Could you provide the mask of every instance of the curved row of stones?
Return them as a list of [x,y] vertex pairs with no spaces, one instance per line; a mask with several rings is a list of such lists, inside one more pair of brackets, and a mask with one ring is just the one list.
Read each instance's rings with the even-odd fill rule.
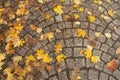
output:
[[[35,11],[35,7],[33,6],[32,5],[30,10],[29,17],[29,18],[26,25],[25,26],[24,30],[23,30],[20,35],[22,38],[29,37],[27,36],[37,39],[37,44],[33,47],[29,47],[26,43],[21,49],[20,47],[17,51],[18,54],[23,56],[28,55],[36,51],[37,49],[42,48],[47,52],[51,54],[48,54],[53,57],[54,57],[54,46],[57,42],[61,42],[63,46],[63,52],[67,57],[64,62],[60,63],[56,68],[56,63],[51,64],[52,69],[51,71],[47,71],[47,70],[42,72],[42,78],[46,80],[69,80],[75,66],[79,67],[80,69],[79,75],[81,76],[82,80],[120,80],[120,67],[119,67],[113,72],[109,71],[106,67],[106,63],[111,60],[113,59],[117,59],[117,55],[115,54],[114,54],[117,47],[120,46],[120,1],[118,0],[114,0],[111,4],[104,2],[102,6],[105,8],[101,11],[98,11],[98,6],[94,4],[93,4],[91,0],[85,2],[85,4],[83,5],[81,5],[85,7],[85,12],[79,13],[71,8],[71,1],[73,0],[65,0],[65,2],[63,3],[59,3],[58,0],[55,0],[58,4],[64,5],[66,9],[69,8],[73,13],[77,13],[80,14],[80,20],[79,18],[80,24],[81,25],[76,25],[75,22],[66,20],[62,17],[66,14],[58,15],[54,13],[53,8],[54,0],[50,0],[48,2],[41,7],[40,7],[38,11]],[[102,33],[108,32],[111,33],[112,37],[109,39],[108,39],[104,36],[102,36],[95,40],[96,44],[97,44],[97,48],[93,49],[93,54],[99,56],[101,61],[98,63],[94,65],[91,61],[80,56],[79,53],[80,50],[85,48],[87,44],[89,44],[91,43],[88,39],[84,38],[84,39],[76,37],[75,33],[75,29],[80,27],[86,30],[88,36],[95,36],[94,32],[99,31]],[[55,32],[56,29],[60,29],[61,31],[61,33],[55,33],[55,38],[50,41],[46,40],[45,40],[42,42],[39,41],[39,36],[43,34],[44,33],[51,32]],[[107,21],[100,19],[99,18],[99,17],[102,13],[107,14],[107,10],[109,9],[112,9],[116,11],[118,13],[113,17],[111,17],[111,19]],[[96,17],[97,17],[95,22],[93,23],[89,23],[89,21],[87,19],[87,11],[92,11]],[[31,30],[29,27],[30,24],[33,24],[39,27],[42,27],[43,30],[41,34],[37,34],[36,32]],[[47,20],[40,14],[45,13],[52,15],[51,16],[50,20]],[[41,80],[43,79],[39,79],[40,72],[36,72],[35,75],[35,80]],[[118,27],[117,31],[115,31],[113,30],[113,26],[117,26]],[[59,66],[62,70],[62,71],[58,73],[57,70]],[[66,10],[63,11],[66,12]]]

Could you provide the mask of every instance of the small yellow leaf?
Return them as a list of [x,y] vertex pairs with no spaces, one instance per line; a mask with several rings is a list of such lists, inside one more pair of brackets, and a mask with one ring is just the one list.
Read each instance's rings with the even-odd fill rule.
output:
[[42,28],[37,28],[36,31],[37,33],[41,33],[42,32]]
[[14,56],[12,59],[14,63],[17,63],[22,60],[22,56]]
[[85,11],[84,10],[84,8],[80,7],[78,10],[81,12]]
[[105,33],[105,35],[107,38],[111,38],[111,34],[109,33]]
[[100,61],[100,58],[97,56],[92,56],[91,59],[91,61],[95,64]]
[[35,61],[35,59],[33,55],[32,54],[28,56],[26,56],[26,62],[25,60],[26,65],[28,65],[30,61]]
[[80,37],[84,38],[86,36],[86,32],[82,29],[77,29],[76,32],[77,36]]
[[3,66],[4,62],[0,62],[0,71],[2,68],[2,64]]
[[74,18],[77,19],[81,17],[77,14],[74,14]]
[[38,0],[39,3],[43,3],[45,1],[43,0]]
[[56,32],[59,33],[62,31],[60,29],[56,29]]
[[61,43],[57,43],[54,47],[55,47],[55,51],[56,53],[60,53],[60,52],[62,49],[62,44]]
[[80,25],[80,22],[78,21],[75,22],[76,25]]
[[43,62],[48,63],[49,63],[53,60],[52,59],[48,54],[47,52],[46,54],[44,54],[43,58]]
[[62,14],[63,13],[62,6],[60,5],[58,5],[52,9],[58,14]]
[[45,15],[45,17],[48,21],[50,19],[50,15]]
[[23,46],[23,44],[26,42],[24,40],[16,39],[14,43],[13,42],[14,47],[18,47]]
[[58,62],[64,62],[64,59],[67,57],[63,54],[61,54],[56,57],[56,58]]
[[0,53],[0,61],[4,60],[6,57],[5,53]]
[[54,38],[54,33],[52,32],[48,32],[50,33],[47,33],[44,35],[46,39],[47,37],[49,41],[50,40]]
[[88,15],[88,19],[92,24],[95,20],[95,16],[91,15],[89,17]]
[[101,33],[99,32],[95,32],[95,35],[96,37],[100,37]]
[[30,24],[30,28],[33,30],[36,30],[36,26],[35,26],[32,24]]
[[21,31],[23,28],[23,26],[19,23],[15,23],[14,26],[16,27],[13,27],[17,30]]
[[118,47],[116,51],[116,54],[120,54],[120,47]]
[[79,5],[81,3],[80,0],[74,0],[75,4]]
[[88,60],[89,59],[92,57],[92,51],[91,50],[87,48],[85,51],[85,56]]
[[41,35],[39,40],[42,41],[44,40],[44,35]]
[[36,53],[37,57],[38,60],[43,58],[44,50],[41,49],[36,51],[38,52]]
[[117,11],[109,10],[108,9],[108,13],[110,16],[114,16],[114,15],[116,12]]
[[92,50],[93,48],[93,46],[89,45],[87,45],[87,49]]

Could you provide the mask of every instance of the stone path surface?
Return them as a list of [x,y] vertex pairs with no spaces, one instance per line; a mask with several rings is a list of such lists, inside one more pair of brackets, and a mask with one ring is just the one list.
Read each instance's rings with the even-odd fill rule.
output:
[[[36,6],[30,6],[30,12],[28,16],[28,20],[24,28],[20,34],[22,38],[28,37],[32,37],[36,39],[37,43],[34,47],[30,47],[26,44],[22,47],[17,50],[16,53],[20,55],[25,56],[35,52],[38,49],[42,48],[47,52],[48,52],[51,57],[55,57],[54,52],[54,46],[57,42],[61,42],[63,46],[63,52],[67,57],[64,62],[59,63],[59,64],[54,61],[51,63],[51,67],[52,67],[51,71],[47,71],[47,70],[42,72],[42,77],[43,78],[39,79],[40,73],[36,71],[35,75],[34,80],[71,80],[71,77],[74,72],[75,66],[79,67],[78,71],[78,75],[80,75],[82,79],[83,80],[120,80],[120,64],[115,71],[111,71],[106,68],[106,63],[114,59],[118,59],[117,55],[115,54],[116,48],[120,46],[120,0],[110,0],[113,2],[109,3],[104,0],[100,0],[104,2],[101,6],[102,8],[103,9],[99,10],[99,6],[95,4],[93,4],[93,0],[81,0],[85,2],[80,6],[84,7],[85,11],[80,13],[72,8],[72,0],[65,0],[65,2],[60,2],[60,0],[47,0],[44,5],[40,5],[39,9],[40,10],[36,10]],[[79,28],[80,27],[86,31],[88,36],[95,36],[94,32],[101,32],[102,34],[106,33],[110,33],[111,34],[111,38],[109,38],[109,39],[104,36],[100,36],[100,37],[95,39],[94,42],[96,43],[97,47],[93,49],[93,54],[100,57],[100,62],[96,63],[98,64],[94,64],[88,59],[87,59],[83,56],[79,56],[80,50],[85,49],[88,44],[92,44],[92,41],[91,41],[86,38],[81,38],[76,37],[75,30],[75,29]],[[81,22],[79,25],[76,25],[76,21],[72,20],[67,20],[63,17],[68,13],[69,9],[72,13],[76,13],[80,15],[80,19],[76,20]],[[42,42],[39,41],[39,37],[43,34],[48,32],[54,32],[56,36],[51,41],[47,40],[45,40]],[[115,16],[112,17],[108,20],[101,19],[100,16],[102,14],[108,15],[107,10],[112,9],[116,12]],[[56,14],[53,10],[53,6],[55,3],[64,6],[63,9],[64,13],[60,15]],[[29,27],[30,24],[33,24],[43,29],[43,31],[39,34],[34,31],[32,31]],[[91,11],[96,18],[95,22],[91,23],[88,21],[87,17],[88,13],[86,12]],[[43,13],[51,15],[49,20],[46,20],[42,13]],[[61,31],[60,33],[56,33],[56,29],[60,29]],[[115,29],[112,27],[117,27],[117,30],[113,30]],[[35,5],[39,5],[36,1],[33,2],[37,4]],[[59,68],[61,69],[59,73]],[[28,80],[27,77],[26,80]]]
[[[74,13],[78,13],[80,15],[80,19],[77,21],[80,21],[80,25],[75,25],[75,22],[66,20],[63,18],[65,14],[59,15],[54,13],[53,8],[53,3],[55,2],[58,4],[64,5],[64,13],[68,8],[71,9],[72,9],[71,2],[73,0],[65,0],[65,2],[63,3],[61,3],[57,0],[49,0],[48,2],[41,6],[39,10],[37,11],[35,11],[35,7],[33,6],[32,5],[30,10],[29,17],[29,18],[25,28],[24,29],[21,34],[22,37],[30,36],[35,38],[38,40],[40,35],[43,33],[51,32],[55,32],[55,31],[57,28],[61,30],[63,32],[55,34],[55,38],[54,39],[50,41],[46,40],[42,42],[37,41],[37,45],[34,46],[36,47],[28,48],[27,45],[23,46],[18,52],[18,55],[20,52],[20,55],[26,55],[37,50],[38,49],[42,47],[43,48],[53,56],[55,56],[51,54],[55,52],[54,51],[53,45],[57,44],[56,43],[56,42],[60,42],[64,45],[63,52],[64,53],[68,56],[67,57],[65,60],[65,62],[59,64],[59,66],[62,70],[59,74],[57,71],[58,68],[55,66],[55,62],[53,65],[52,63],[52,71],[48,72],[43,72],[44,74],[43,79],[50,80],[70,80],[70,77],[72,73],[72,71],[75,65],[79,67],[80,68],[80,72],[79,75],[81,76],[82,80],[120,80],[120,66],[113,72],[112,72],[107,69],[105,64],[109,61],[117,58],[115,54],[115,50],[119,45],[120,47],[120,0],[115,0],[111,3],[104,2],[102,6],[103,10],[99,11],[98,8],[98,6],[92,3],[92,0],[85,0],[87,1],[83,4],[81,5],[85,8],[85,12],[81,13],[78,12],[74,10],[70,10]],[[112,37],[109,39],[103,36],[95,40],[97,47],[96,49],[93,49],[93,54],[95,55],[99,55],[100,57],[100,62],[94,65],[94,64],[89,61],[91,60],[85,59],[86,58],[80,56],[79,53],[80,50],[85,48],[87,44],[91,43],[87,39],[77,38],[74,33],[74,29],[78,28],[80,26],[88,32],[86,33],[90,36],[94,36],[94,32],[99,31],[102,33],[108,32],[111,33]],[[102,13],[107,15],[107,10],[110,10],[108,9],[112,9],[116,11],[117,13],[115,16],[110,18],[111,19],[107,21],[100,19],[99,18],[99,17]],[[33,31],[31,31],[27,25],[31,24],[31,23],[39,27],[42,27],[43,31],[41,34],[38,34]],[[86,17],[87,17],[87,11],[92,11],[92,12],[97,18],[95,22],[93,23],[89,23],[89,22]],[[41,14],[42,13],[46,13],[51,15],[50,20],[46,20]],[[119,29],[116,31],[113,30],[113,26],[117,26]],[[39,75],[39,73],[35,75]],[[37,78],[34,80],[38,80]]]

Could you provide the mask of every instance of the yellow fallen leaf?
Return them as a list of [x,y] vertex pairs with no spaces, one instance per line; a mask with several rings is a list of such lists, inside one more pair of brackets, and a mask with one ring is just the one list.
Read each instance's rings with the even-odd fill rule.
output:
[[75,22],[76,25],[80,25],[80,22],[78,21]]
[[0,70],[2,70],[2,66],[4,63],[5,62],[0,62]]
[[84,38],[86,36],[86,32],[82,29],[77,29],[76,32],[77,36],[80,37]]
[[95,35],[96,37],[100,37],[101,33],[99,32],[95,32]]
[[120,48],[119,46],[116,50],[116,54],[120,54]]
[[92,51],[91,50],[87,48],[84,53],[85,53],[85,57],[88,59],[90,59],[92,56]]
[[95,20],[95,16],[91,15],[89,17],[88,15],[88,19],[92,24]]
[[108,10],[108,14],[111,16],[115,16],[113,15],[117,12],[113,10]]
[[22,60],[22,56],[14,56],[12,59],[14,63],[17,63]]
[[105,35],[107,38],[111,38],[111,34],[109,33],[105,33]]
[[92,50],[93,48],[93,46],[89,45],[87,45],[87,49]]
[[85,11],[84,10],[84,8],[80,7],[78,10],[81,12]]
[[74,18],[77,19],[81,17],[77,14],[74,14]]
[[37,33],[41,33],[42,32],[42,28],[37,28],[36,31]]
[[25,57],[26,59],[25,63],[27,64],[25,65],[28,65],[30,61],[35,61],[35,57],[31,54],[31,55]]
[[43,58],[44,50],[43,49],[37,50],[36,56],[37,54],[37,59],[39,60]]
[[15,29],[21,31],[23,28],[23,26],[19,23],[15,23],[14,26]]
[[44,39],[44,35],[41,35],[39,39],[41,41],[45,40]]
[[48,15],[45,15],[45,17],[48,21],[50,19],[50,15],[46,14]]
[[62,6],[60,5],[58,5],[52,9],[58,14],[62,14],[63,13]]
[[58,62],[64,62],[64,59],[67,57],[63,54],[59,54],[56,58]]
[[110,17],[103,14],[101,14],[101,17],[106,20],[109,20],[110,18]]
[[43,0],[38,0],[39,3],[43,3],[45,1]]
[[95,64],[100,61],[100,58],[97,56],[92,56],[91,59],[91,61]]
[[13,46],[15,47],[19,47],[24,45],[23,44],[25,43],[25,41],[21,39],[20,41],[20,39],[16,39],[14,43],[13,41]]
[[6,58],[6,57],[5,53],[0,53],[0,62]]
[[74,0],[74,3],[78,5],[81,3],[80,0]]
[[44,35],[46,39],[47,38],[49,40],[53,39],[54,37],[54,33],[52,32],[48,32],[50,33],[47,33]]
[[49,63],[53,60],[52,59],[48,54],[49,53],[45,53],[43,56],[43,62],[48,63]]
[[62,49],[62,44],[61,43],[57,43],[54,47],[55,47],[55,51],[56,53],[60,53],[60,52]]
[[33,30],[36,30],[36,26],[32,24],[30,24],[30,28]]
[[59,33],[62,31],[60,29],[56,29],[56,32]]

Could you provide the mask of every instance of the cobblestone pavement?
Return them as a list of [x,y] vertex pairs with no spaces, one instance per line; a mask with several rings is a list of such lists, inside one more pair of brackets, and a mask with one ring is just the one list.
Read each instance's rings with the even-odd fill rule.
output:
[[[85,9],[85,11],[81,13],[75,10],[72,10],[71,1],[73,0],[67,0],[63,3],[59,2],[59,0],[49,0],[44,4],[41,7],[41,4],[39,10],[35,11],[35,6],[31,6],[28,21],[20,35],[22,38],[29,37],[27,36],[37,39],[37,43],[34,47],[30,47],[26,44],[22,47],[17,50],[16,52],[20,55],[24,56],[36,51],[37,49],[42,48],[47,52],[53,57],[54,57],[53,52],[54,54],[54,46],[57,42],[61,42],[63,46],[63,53],[68,56],[67,57],[64,62],[59,63],[57,67],[55,62],[51,63],[52,69],[51,71],[43,71],[43,79],[38,79],[39,77],[39,72],[35,72],[36,78],[33,80],[70,80],[70,77],[75,66],[78,66],[80,69],[79,75],[81,76],[82,80],[120,80],[120,65],[118,66],[116,70],[112,72],[106,68],[106,63],[111,60],[113,59],[117,59],[117,55],[115,54],[116,48],[120,46],[120,0],[110,0],[113,2],[109,3],[103,0],[103,4],[101,5],[102,9],[103,10],[98,11],[99,6],[94,4],[93,4],[92,0],[82,0],[87,2],[83,3],[85,4],[81,4]],[[95,36],[95,32],[99,31],[104,34],[105,33],[110,33],[112,37],[108,39],[104,36],[102,36],[96,39],[95,40],[97,47],[93,50],[93,54],[96,55],[100,56],[100,60],[101,61],[96,64],[94,64],[83,56],[83,57],[79,55],[80,50],[85,48],[87,44],[88,44],[92,43],[86,38],[79,38],[74,34],[74,30],[80,26],[84,29],[86,30],[88,36]],[[77,13],[80,15],[80,19],[77,21],[80,21],[80,25],[76,25],[74,21],[64,19],[64,15],[68,12],[67,11],[66,9],[70,9],[73,13]],[[55,33],[55,38],[50,41],[49,40],[45,40],[42,42],[39,41],[39,36],[45,33],[50,32],[54,32],[57,30],[55,29],[59,29],[63,32],[59,33]],[[107,21],[99,18],[100,15],[103,14],[108,15],[107,10],[110,10],[108,9],[112,9],[116,11],[116,15],[112,17],[108,20]],[[53,10],[53,5],[55,2],[65,7],[64,8],[63,10],[65,12],[61,15],[56,14]],[[87,18],[87,11],[91,11],[96,17],[96,19],[94,23],[90,23]],[[43,31],[39,34],[34,31],[32,31],[29,27],[30,24],[34,24],[38,27],[42,27]],[[47,20],[40,14],[45,13],[51,15],[50,20]],[[62,69],[61,72],[57,72],[59,66]],[[113,30],[113,26],[115,26],[119,29],[115,30]]]

